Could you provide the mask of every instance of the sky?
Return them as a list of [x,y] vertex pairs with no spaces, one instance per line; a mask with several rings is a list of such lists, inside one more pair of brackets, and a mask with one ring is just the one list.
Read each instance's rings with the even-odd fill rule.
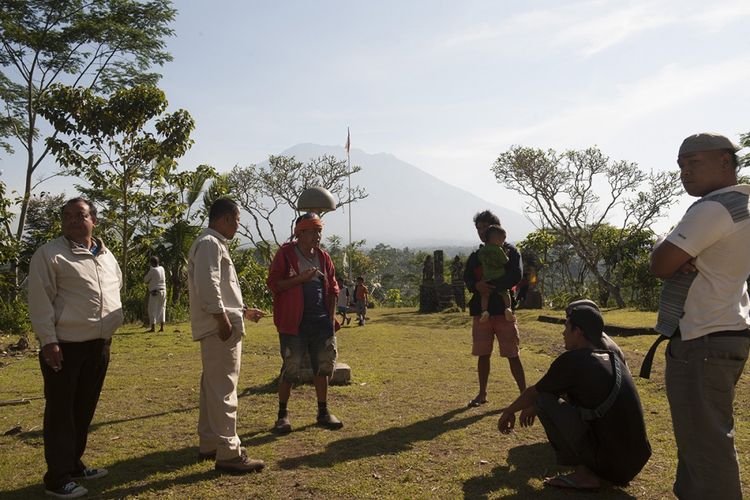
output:
[[[231,0],[177,0],[176,35],[167,42],[174,60],[160,69],[171,109],[186,108],[196,120],[193,149],[179,162],[188,169],[207,162],[220,171],[259,162],[300,142],[343,146],[349,126],[352,146],[370,153],[388,152],[447,182],[477,194],[484,199],[521,212],[521,198],[498,185],[490,169],[497,156],[513,145],[566,150],[597,146],[613,159],[636,162],[645,170],[676,169],[676,152],[683,138],[699,131],[718,131],[738,142],[739,134],[750,132],[746,85],[750,78],[750,2],[742,0],[554,1],[438,1],[412,0],[364,2],[318,0],[271,2]],[[658,229],[673,225],[691,201],[686,194]]]

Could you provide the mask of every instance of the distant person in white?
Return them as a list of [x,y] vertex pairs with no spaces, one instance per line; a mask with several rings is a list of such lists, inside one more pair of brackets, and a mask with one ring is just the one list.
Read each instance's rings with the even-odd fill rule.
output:
[[166,304],[166,285],[164,268],[160,266],[158,257],[152,256],[150,259],[151,266],[143,281],[148,285],[149,290],[148,313],[150,328],[149,332],[155,332],[155,326],[157,322],[160,324],[159,332],[163,332],[165,320]]

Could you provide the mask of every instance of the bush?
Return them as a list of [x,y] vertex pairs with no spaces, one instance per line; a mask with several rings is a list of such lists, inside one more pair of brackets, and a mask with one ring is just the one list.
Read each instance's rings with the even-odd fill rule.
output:
[[386,295],[384,302],[387,305],[391,307],[402,307],[403,303],[401,296],[401,290],[396,288],[392,288],[387,290]]
[[122,298],[122,304],[125,323],[147,323],[147,286],[144,284],[133,285]]
[[0,333],[9,334],[25,334],[31,331],[31,325],[29,320],[28,307],[26,301],[19,298],[8,301],[4,300],[0,301]]

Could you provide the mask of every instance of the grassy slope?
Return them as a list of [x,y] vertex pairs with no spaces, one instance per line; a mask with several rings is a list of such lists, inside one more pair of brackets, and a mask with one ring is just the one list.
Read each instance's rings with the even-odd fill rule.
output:
[[[108,477],[87,484],[92,494],[108,497],[150,497],[380,498],[384,497],[559,498],[562,493],[543,489],[542,478],[559,470],[539,424],[504,437],[496,431],[497,411],[517,394],[505,361],[495,356],[490,383],[490,404],[476,409],[464,408],[476,391],[475,361],[471,358],[468,319],[464,314],[419,315],[408,309],[371,310],[372,319],[365,328],[346,327],[339,335],[340,360],[352,366],[353,385],[332,388],[328,405],[346,423],[342,431],[332,432],[315,428],[315,395],[310,385],[294,389],[290,407],[295,433],[279,438],[268,432],[277,412],[273,380],[279,369],[278,343],[270,319],[247,328],[240,385],[239,433],[251,456],[266,460],[268,467],[262,474],[238,477],[215,474],[212,462],[196,462],[196,425],[200,366],[198,346],[190,340],[188,325],[168,326],[166,334],[147,334],[133,326],[123,328],[115,337],[112,360],[84,459],[91,465],[110,468]],[[41,428],[44,400],[34,399],[29,405],[0,407],[0,433],[19,424],[24,430],[16,436],[0,436],[0,497],[26,498],[43,494],[40,481],[44,468]],[[636,380],[644,405],[654,455],[642,473],[628,488],[604,490],[602,498],[669,498],[676,459],[668,409],[663,388],[663,357],[658,355],[651,381]],[[529,382],[534,383],[561,349],[561,326],[535,322],[538,311],[521,311],[522,357]],[[40,396],[42,383],[36,358],[4,359],[8,364],[0,370],[0,400]],[[741,378],[736,405],[738,446],[747,482],[750,447],[748,375]],[[654,337],[632,336],[619,341],[635,370]],[[654,314],[610,312],[604,318],[623,326],[652,326]]]

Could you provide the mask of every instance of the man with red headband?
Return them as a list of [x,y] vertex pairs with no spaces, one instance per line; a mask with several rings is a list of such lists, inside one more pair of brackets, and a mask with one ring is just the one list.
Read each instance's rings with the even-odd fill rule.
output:
[[272,430],[279,434],[286,434],[292,431],[287,406],[293,384],[298,382],[300,367],[305,353],[309,354],[318,404],[317,425],[331,430],[340,429],[344,424],[327,409],[328,378],[333,374],[337,354],[335,334],[335,306],[339,289],[335,276],[335,269],[328,253],[319,248],[323,226],[320,217],[314,213],[305,213],[297,219],[294,232],[296,239],[283,245],[275,255],[270,268],[267,283],[273,293],[274,311],[274,322],[279,333],[280,347],[283,363],[278,385],[279,405],[278,418]]

